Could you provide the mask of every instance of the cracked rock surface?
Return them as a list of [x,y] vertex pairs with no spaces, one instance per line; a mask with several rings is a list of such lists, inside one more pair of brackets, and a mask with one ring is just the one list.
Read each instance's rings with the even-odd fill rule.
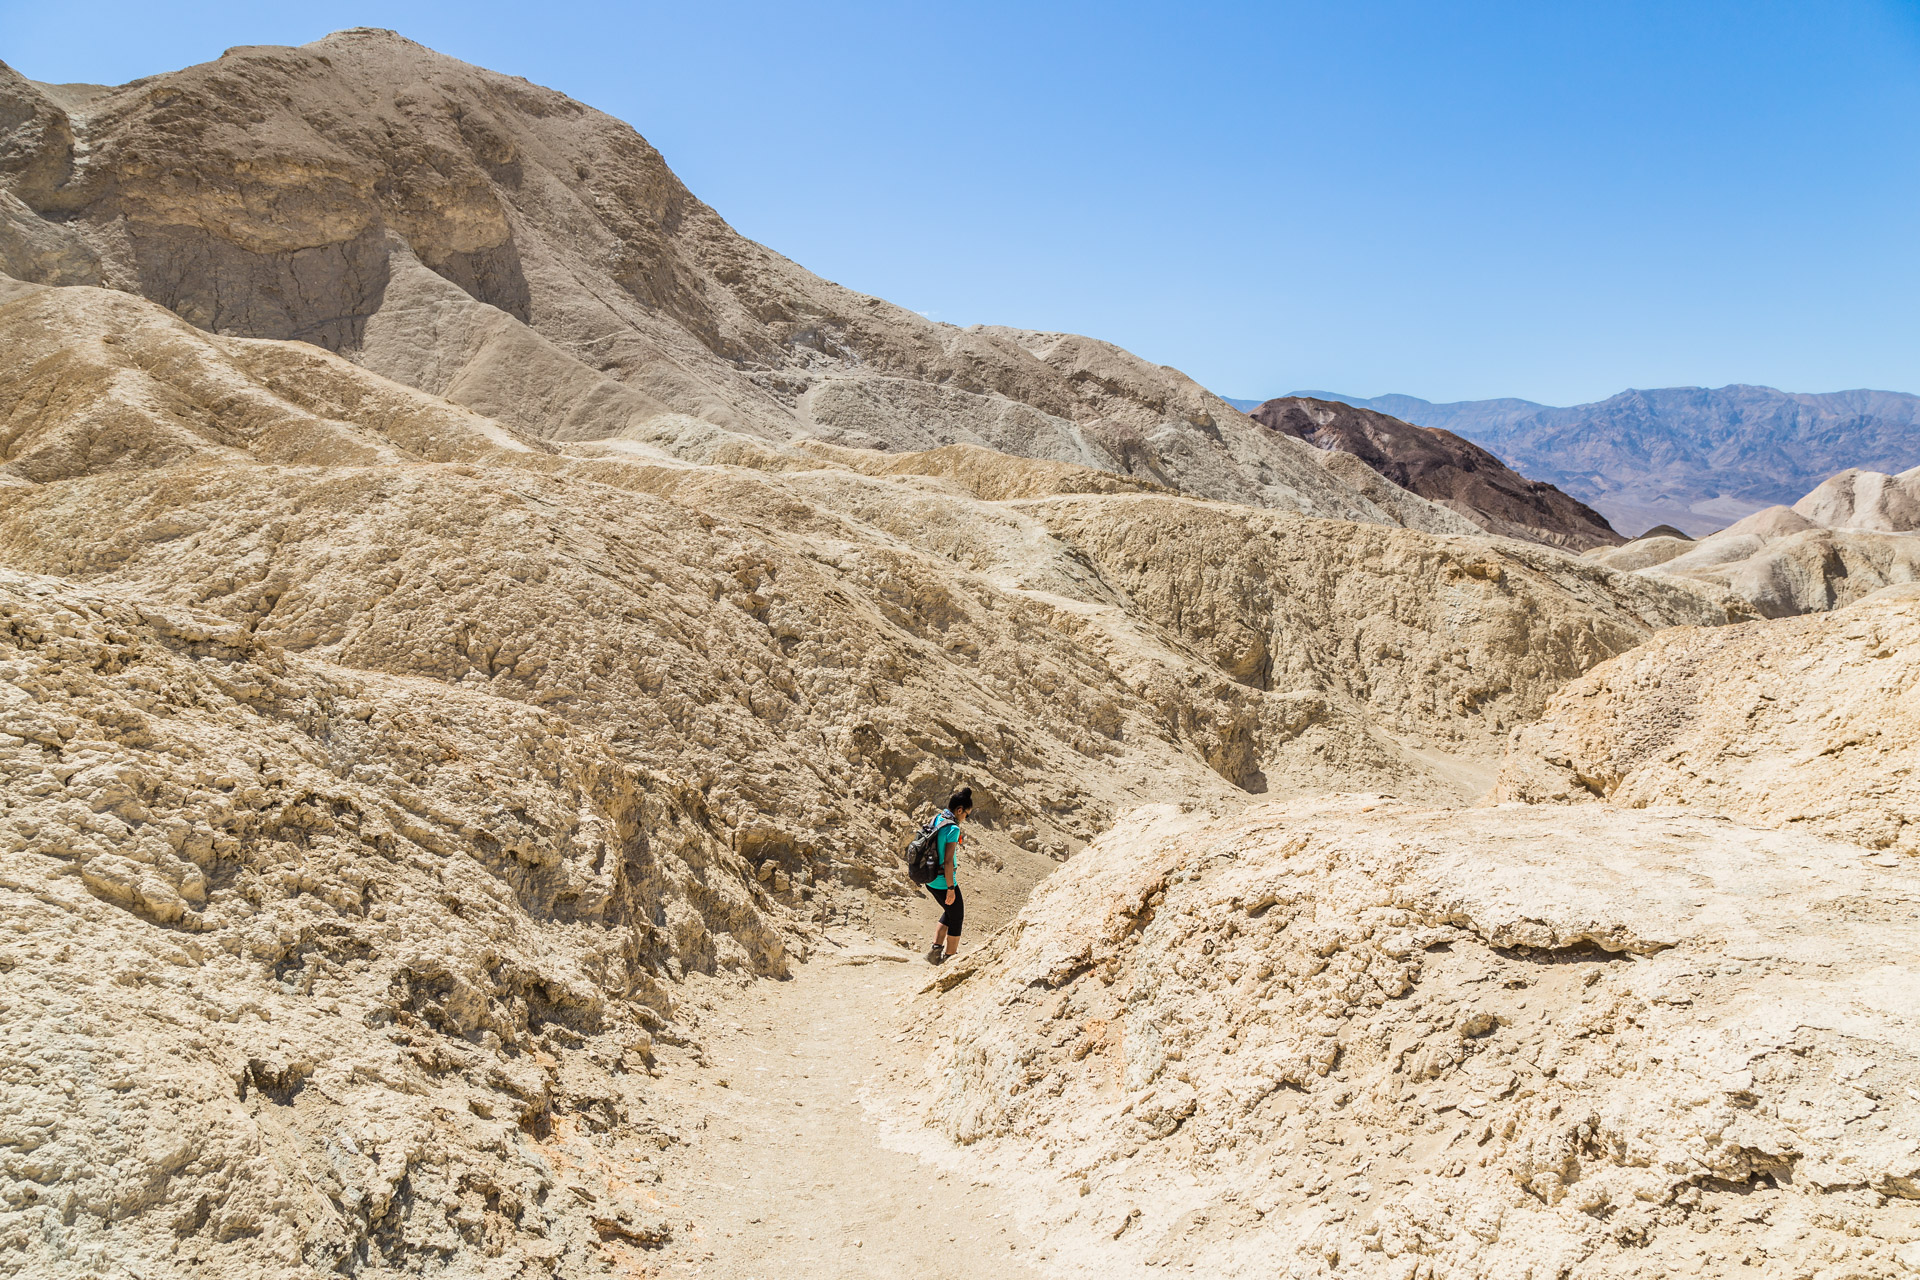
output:
[[[677,870],[676,814],[598,740],[537,709],[480,694],[290,657],[231,623],[109,599],[61,581],[0,571],[0,895],[6,902],[0,945],[0,1112],[0,1269],[16,1274],[312,1274],[405,1258],[462,1257],[461,1274],[511,1274],[525,1260],[594,1257],[661,1238],[672,1229],[645,1187],[649,1046],[674,998],[657,976],[684,905],[663,891]],[[742,918],[733,943],[757,946],[770,969],[786,964],[779,934]]]
[[650,1266],[700,1235],[666,1211],[701,1161],[661,1157],[695,1130],[649,1072],[688,1041],[687,974],[725,987],[788,975],[823,935],[908,894],[896,849],[959,774],[980,793],[980,869],[1061,861],[1130,807],[1171,799],[1226,811],[1259,789],[1279,796],[1362,782],[1449,802],[1483,789],[1510,725],[1535,716],[1558,684],[1668,625],[1725,619],[1690,593],[1521,544],[1202,502],[1099,470],[957,446],[916,454],[741,443],[709,464],[543,440],[304,344],[212,335],[123,292],[0,282],[0,415],[8,455],[0,518],[0,849],[9,897],[0,1025],[8,1046],[0,1267],[35,1275],[515,1274]]
[[1166,807],[1134,814],[1040,886],[1016,921],[973,958],[936,976],[913,1016],[924,1065],[895,1079],[895,1103],[1008,1173],[1064,1275],[1144,1263],[1221,1275],[1504,1277],[1672,1275],[1892,1276],[1920,1230],[1920,1041],[1912,964],[1920,877],[1867,864],[1850,845],[1669,810],[1526,807],[1424,812],[1363,795],[1254,807],[1215,821]]

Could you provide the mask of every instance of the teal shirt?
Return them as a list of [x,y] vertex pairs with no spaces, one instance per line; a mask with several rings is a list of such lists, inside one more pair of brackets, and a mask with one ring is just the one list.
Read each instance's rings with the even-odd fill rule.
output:
[[[951,847],[959,845],[964,841],[958,826],[944,810],[942,817],[947,817],[948,821],[939,828],[936,836],[941,865],[945,865]],[[928,883],[928,888],[937,892],[943,892],[949,887],[944,872]],[[953,868],[957,875],[957,859]]]

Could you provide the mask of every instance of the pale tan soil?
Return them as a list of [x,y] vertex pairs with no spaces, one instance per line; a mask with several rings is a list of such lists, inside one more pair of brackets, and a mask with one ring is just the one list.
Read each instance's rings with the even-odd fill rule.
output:
[[[1650,794],[1908,850],[1910,602],[1798,629],[1704,632],[1760,599],[1492,538],[1341,456],[1272,437],[1182,376],[1090,338],[940,326],[821,281],[728,230],[630,129],[551,93],[441,58],[386,33],[352,32],[301,50],[251,49],[118,91],[46,92],[0,69],[0,271],[0,320],[0,1274],[82,1280],[720,1276],[1131,1274],[1148,1265],[1368,1278],[1689,1273],[1759,1255],[1831,1280],[1920,1265],[1905,1209],[1917,1190],[1911,900],[1900,858],[1700,814],[1621,814],[1598,805],[1429,812],[1348,798],[1317,810],[1242,805],[1365,787],[1418,806],[1462,804],[1567,682],[1624,653],[1585,717],[1556,700],[1554,725]],[[900,875],[904,835],[959,780],[980,795],[966,958],[935,971],[918,961],[936,912]],[[1770,586],[1782,608],[1825,607],[1900,557],[1832,572],[1815,532]],[[1601,773],[1527,733],[1548,799]],[[1727,668],[1780,654],[1795,664],[1747,688]],[[1639,752],[1670,719],[1698,730]]]
[[[5,1097],[26,1130],[0,1146],[0,1272],[214,1276],[245,1260],[265,1274],[575,1275],[689,1231],[656,1215],[661,1137],[686,1129],[646,1065],[688,1036],[687,976],[776,977],[831,945],[820,933],[904,887],[898,852],[909,829],[961,779],[980,795],[980,850],[1052,864],[1128,810],[1153,800],[1214,807],[1353,784],[1451,803],[1475,792],[1513,725],[1533,718],[1560,683],[1671,624],[1725,619],[1690,593],[1535,547],[1199,501],[1099,471],[960,447],[886,461],[825,446],[740,445],[706,466],[599,445],[574,454],[303,344],[211,336],[127,293],[9,284],[0,294],[0,429],[12,478],[0,525],[0,845],[12,918],[32,921],[4,983]],[[1018,896],[975,878],[974,932]]]
[[442,56],[387,31],[359,29],[296,48],[234,48],[214,62],[77,98],[0,66],[0,272],[44,284],[100,284],[150,298],[213,334],[309,341],[547,441],[610,441],[646,454],[707,462],[728,447],[809,437],[903,452],[963,443],[1174,483],[1186,492],[1289,510],[1459,533],[1478,531],[1471,520],[1372,476],[1369,497],[1326,468],[1310,445],[1266,430],[1182,374],[1090,337],[979,326],[961,329],[828,282],[737,233],[682,185],[635,129],[553,91]]
[[[902,1144],[869,1102],[878,1078],[912,1061],[899,1027],[908,999],[938,973],[922,956],[938,911],[922,897],[878,905],[869,918],[828,928],[819,950],[787,980],[741,987],[700,977],[687,985],[683,1016],[698,1047],[661,1048],[659,1092],[678,1112],[693,1142],[664,1156],[660,1168],[666,1210],[696,1225],[648,1262],[663,1275],[742,1280],[779,1276],[850,1280],[931,1273],[960,1280],[1038,1277],[1031,1260],[1043,1242],[1018,1228],[1018,1209],[967,1160],[937,1141]],[[969,911],[963,955],[1009,920],[1053,862],[976,831],[961,877]]]
[[1811,830],[1868,848],[1906,855],[1920,851],[1920,786],[1912,772],[1920,741],[1920,585],[1886,588],[1832,613],[1708,630],[1678,627],[1568,683],[1550,702],[1543,718],[1517,731],[1492,795],[1495,800],[1561,804],[1606,801],[1621,808],[1678,805],[1726,816],[1747,825]]

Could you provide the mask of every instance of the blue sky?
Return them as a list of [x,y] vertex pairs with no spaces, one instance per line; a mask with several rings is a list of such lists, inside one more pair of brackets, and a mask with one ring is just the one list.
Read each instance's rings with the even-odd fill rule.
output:
[[1920,390],[1920,0],[1441,3],[674,4],[307,3],[303,5],[0,1],[0,57],[34,79],[118,82],[214,57],[231,44],[303,42],[348,25],[384,25],[455,56],[556,87],[635,124],[697,193],[739,228],[827,277],[956,323],[986,322],[1091,333],[1185,370],[1223,394],[1257,397],[1302,388],[1449,399],[1511,395],[1566,404],[1637,386],[1757,382],[1812,392],[1859,386]]

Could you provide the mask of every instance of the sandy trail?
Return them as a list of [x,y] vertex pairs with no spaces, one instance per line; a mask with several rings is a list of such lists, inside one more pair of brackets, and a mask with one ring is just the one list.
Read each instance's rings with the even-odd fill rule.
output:
[[[1028,1263],[1039,1243],[1020,1232],[1007,1194],[960,1171],[961,1161],[926,1160],[886,1146],[879,1120],[861,1101],[874,1079],[899,1063],[901,1003],[935,974],[922,955],[936,914],[928,903],[828,930],[828,943],[787,982],[758,982],[742,992],[714,985],[688,991],[697,1026],[692,1046],[661,1050],[660,1095],[685,1122],[690,1143],[662,1153],[660,1194],[676,1218],[676,1243],[654,1257],[651,1274],[734,1280],[887,1277],[930,1273],[959,1280],[1038,1277]],[[1010,916],[1052,862],[1005,845],[998,870],[983,866],[968,878],[968,949]],[[917,941],[911,954],[888,939],[896,936]]]

